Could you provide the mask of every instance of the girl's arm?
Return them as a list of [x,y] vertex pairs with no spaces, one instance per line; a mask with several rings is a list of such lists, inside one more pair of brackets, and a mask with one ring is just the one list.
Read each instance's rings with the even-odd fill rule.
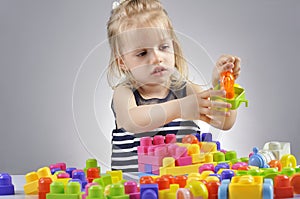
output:
[[[214,126],[220,125],[223,122],[218,120],[228,116],[228,112],[216,110],[218,108],[226,108],[230,107],[230,104],[223,102],[212,103],[208,98],[212,96],[225,96],[225,91],[217,91],[209,90],[192,93],[184,98],[172,100],[164,103],[138,106],[136,105],[134,96],[131,90],[124,86],[119,86],[115,91],[113,97],[113,104],[116,115],[116,119],[118,128],[123,128],[130,132],[137,133],[149,131],[164,125],[175,119],[180,118],[190,120],[202,120]],[[215,118],[209,117],[212,115],[219,116]]]

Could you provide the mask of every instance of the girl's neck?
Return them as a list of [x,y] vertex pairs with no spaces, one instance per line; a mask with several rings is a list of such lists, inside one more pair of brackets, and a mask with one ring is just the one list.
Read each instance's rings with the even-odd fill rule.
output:
[[162,99],[166,97],[169,93],[170,87],[169,89],[169,85],[163,85],[157,84],[159,85],[144,85],[140,87],[137,89],[141,96],[145,99],[157,98]]

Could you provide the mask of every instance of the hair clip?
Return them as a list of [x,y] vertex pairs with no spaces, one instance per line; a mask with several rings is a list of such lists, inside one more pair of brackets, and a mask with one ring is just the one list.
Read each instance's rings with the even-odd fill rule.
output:
[[120,0],[118,1],[114,1],[112,5],[112,8],[113,10],[117,8],[120,4],[124,2],[126,0]]

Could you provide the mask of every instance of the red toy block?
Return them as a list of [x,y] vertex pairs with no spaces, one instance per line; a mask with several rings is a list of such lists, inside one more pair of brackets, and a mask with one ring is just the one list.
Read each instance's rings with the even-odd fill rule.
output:
[[290,179],[290,185],[293,186],[294,190],[295,195],[296,194],[300,194],[300,173],[297,173],[293,175]]
[[293,198],[293,192],[294,192],[293,188],[290,184],[288,176],[284,175],[279,175],[274,178],[274,197],[275,199],[286,198]]
[[180,188],[184,188],[186,186],[187,178],[188,180],[187,176],[182,175],[180,176],[176,176],[174,179],[174,183],[179,185]]
[[100,178],[100,174],[99,174],[100,172],[98,168],[89,168],[87,171],[87,179],[88,183],[92,183],[94,179],[99,178]]
[[46,199],[46,194],[50,192],[50,184],[52,183],[52,179],[49,177],[43,177],[39,179],[38,192],[39,199]]

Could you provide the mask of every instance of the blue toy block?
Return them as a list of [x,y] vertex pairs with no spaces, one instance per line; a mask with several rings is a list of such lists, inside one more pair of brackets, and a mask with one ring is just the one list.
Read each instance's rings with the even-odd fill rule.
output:
[[200,132],[198,133],[191,134],[194,135],[200,143],[200,141],[201,141]]
[[221,145],[219,141],[215,141],[217,148],[218,151],[222,150],[221,149]]
[[209,174],[209,176],[213,176],[218,177],[218,178],[221,183],[222,179],[222,178],[220,174],[214,173],[216,174]]
[[50,170],[52,175],[56,174],[55,173],[55,172],[60,171],[62,170],[59,168],[54,168]]
[[72,177],[72,172],[77,169],[73,167],[70,168],[67,168],[66,171],[66,173],[68,173],[70,177],[71,179]]
[[227,163],[219,163],[219,164],[215,166],[215,173],[216,173],[221,169],[229,169],[230,167],[231,166]]
[[202,133],[201,137],[201,141],[206,142],[212,142],[212,134],[210,133]]
[[14,189],[14,185],[12,184],[12,180],[10,175],[7,173],[0,173],[0,195],[14,195],[15,193]]
[[228,196],[228,189],[230,181],[229,179],[225,179],[225,181],[224,179],[218,189],[218,198],[222,199],[226,199],[230,198]]
[[151,175],[152,171],[152,165],[150,164],[145,164],[144,169],[145,169],[145,173],[150,173]]
[[229,179],[227,180],[231,180],[231,178],[235,175],[234,171],[230,170],[225,170],[221,172],[221,176],[222,180]]
[[140,187],[140,199],[158,199],[158,184],[142,184]]

